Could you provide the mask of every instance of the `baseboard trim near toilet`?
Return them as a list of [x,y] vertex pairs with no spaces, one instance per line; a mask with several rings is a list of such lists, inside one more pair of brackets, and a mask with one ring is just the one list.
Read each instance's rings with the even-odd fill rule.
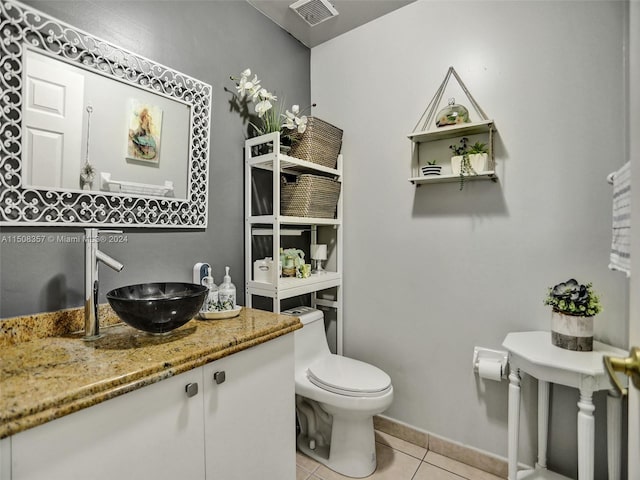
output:
[[435,435],[419,429],[397,420],[377,414],[374,418],[374,428],[380,431],[396,437],[452,459],[466,464],[502,478],[507,478],[508,470],[508,464],[505,458]]

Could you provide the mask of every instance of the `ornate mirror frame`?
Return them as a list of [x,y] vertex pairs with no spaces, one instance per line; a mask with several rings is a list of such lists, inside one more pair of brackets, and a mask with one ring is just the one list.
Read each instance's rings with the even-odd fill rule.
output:
[[[211,86],[184,74],[123,49],[12,0],[0,0],[0,127],[0,224],[22,226],[126,226],[164,228],[205,228],[207,224],[208,175],[211,114]],[[30,187],[23,184],[22,149],[23,58],[27,48],[59,58],[69,63],[133,86],[177,100],[189,106],[191,119],[188,163],[189,173],[186,199],[179,199],[93,191],[55,189]]]

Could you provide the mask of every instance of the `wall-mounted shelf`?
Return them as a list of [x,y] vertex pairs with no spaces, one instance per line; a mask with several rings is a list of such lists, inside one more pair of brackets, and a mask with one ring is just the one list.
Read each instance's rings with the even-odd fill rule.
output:
[[[451,66],[442,83],[412,132],[408,136],[412,143],[411,177],[407,180],[415,185],[456,182],[461,182],[460,174],[452,174],[449,160],[451,156],[447,140],[475,136],[475,140],[470,140],[470,144],[479,141],[487,145],[488,155],[486,169],[473,174],[464,174],[464,181],[483,180],[497,181],[494,153],[494,135],[496,131],[494,121],[488,118],[484,112],[473,98],[460,78]],[[446,89],[448,81],[452,75],[458,83],[470,104],[476,112],[476,121],[447,126],[437,127],[435,123],[436,112]],[[434,160],[442,165],[443,175],[423,175],[421,167]]]
[[438,128],[437,130],[429,130],[414,132],[408,135],[409,139],[416,143],[424,143],[443,139],[459,137],[490,132],[494,127],[494,120],[483,120],[472,123],[467,123]]
[[[433,175],[412,177],[408,180],[413,184],[418,185],[424,184],[460,182],[460,175],[447,174],[445,175]],[[498,178],[494,170],[489,171],[483,171],[473,175],[469,175],[465,176],[465,181],[488,180],[497,181]]]

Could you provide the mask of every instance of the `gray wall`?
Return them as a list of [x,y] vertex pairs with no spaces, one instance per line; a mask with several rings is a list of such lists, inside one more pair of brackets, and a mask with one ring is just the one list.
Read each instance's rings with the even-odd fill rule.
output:
[[[126,229],[127,243],[104,245],[103,250],[125,264],[125,269],[118,274],[103,266],[100,273],[102,293],[118,286],[145,281],[190,280],[192,265],[201,260],[213,264],[216,281],[221,282],[225,264],[229,266],[239,294],[239,303],[244,302],[243,247],[243,152],[244,130],[239,116],[229,111],[230,95],[223,89],[232,87],[229,77],[249,67],[261,76],[263,83],[292,103],[309,104],[309,50],[244,1],[168,1],[148,2],[30,1],[29,4],[76,27],[213,85],[209,199],[209,227],[205,230],[191,231]],[[83,245],[52,242],[41,245],[5,243],[0,243],[0,318],[82,305],[83,293]],[[1,235],[41,233],[42,230],[4,227]],[[81,229],[53,229],[79,237]]]
[[[316,115],[343,128],[344,180],[345,303],[344,322],[345,354],[380,366],[391,376],[395,390],[394,402],[386,415],[427,431],[505,457],[507,453],[507,383],[479,380],[472,372],[473,346],[499,348],[508,331],[550,330],[550,311],[542,302],[548,286],[572,277],[592,282],[601,295],[605,310],[596,319],[596,338],[626,348],[628,313],[628,281],[623,274],[607,270],[611,235],[611,188],[605,177],[625,163],[624,80],[625,3],[604,1],[566,2],[448,2],[418,1],[311,50],[311,83]],[[410,133],[452,64],[487,115],[495,120],[499,134],[496,146],[499,182],[469,182],[461,192],[456,183],[415,187],[409,183],[411,154]],[[552,391],[550,466],[572,477],[576,477],[576,390],[556,386]],[[520,460],[533,465],[536,440],[536,384],[525,377]],[[596,478],[606,478],[605,403],[602,394],[596,396]]]

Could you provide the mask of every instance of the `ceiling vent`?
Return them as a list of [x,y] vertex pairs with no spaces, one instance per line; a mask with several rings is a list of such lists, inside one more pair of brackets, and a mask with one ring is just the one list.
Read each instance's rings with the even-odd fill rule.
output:
[[304,21],[312,27],[322,22],[338,15],[338,11],[326,0],[299,0],[289,6],[294,10]]

